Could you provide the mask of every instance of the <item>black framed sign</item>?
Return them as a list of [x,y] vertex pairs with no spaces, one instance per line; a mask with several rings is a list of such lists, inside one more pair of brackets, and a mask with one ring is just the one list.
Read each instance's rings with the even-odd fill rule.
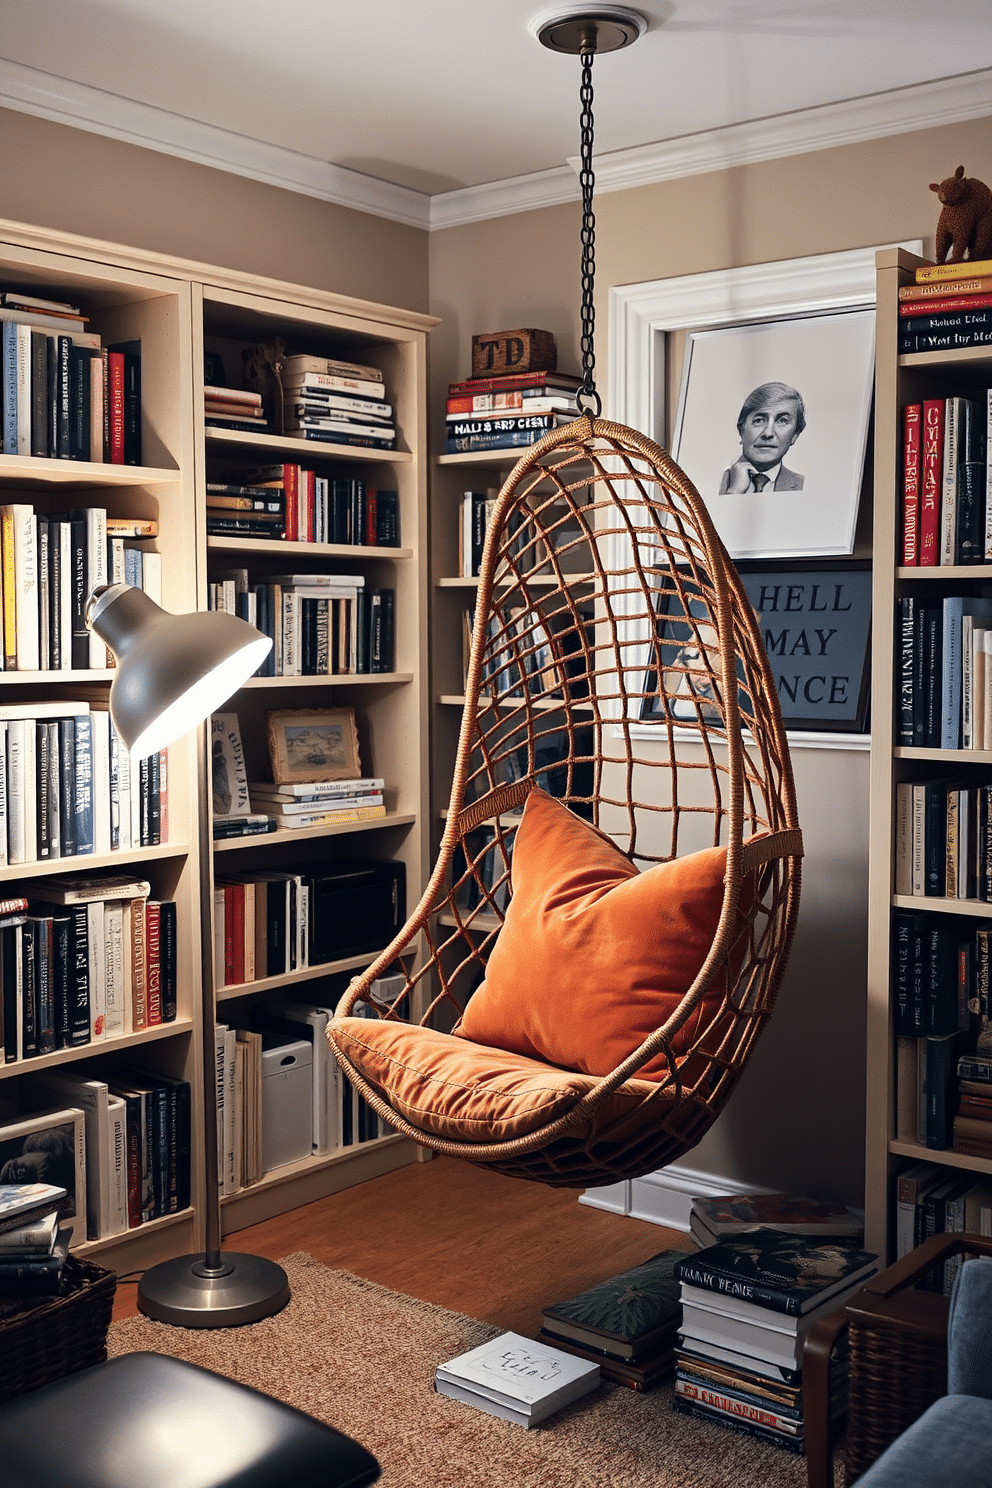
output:
[[867,729],[869,706],[869,653],[871,626],[871,571],[869,565],[837,567],[811,565],[740,570],[740,578],[756,614],[775,681],[786,728],[861,733]]

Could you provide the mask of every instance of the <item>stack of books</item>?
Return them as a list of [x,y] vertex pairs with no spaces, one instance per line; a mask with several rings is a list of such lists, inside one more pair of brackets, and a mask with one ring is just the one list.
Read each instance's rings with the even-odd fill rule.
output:
[[65,1188],[45,1183],[0,1184],[0,1300],[57,1296],[72,1234],[72,1226],[59,1224],[59,1209],[68,1196]]
[[437,1367],[433,1387],[439,1393],[530,1429],[596,1388],[600,1379],[600,1364],[575,1357],[541,1343],[537,1343],[510,1331]]
[[299,354],[288,356],[282,370],[286,432],[307,440],[388,449],[395,445],[396,433],[392,407],[386,400],[383,374],[379,368],[319,356]]
[[[674,1269],[681,1282],[682,1326],[676,1362],[674,1409],[759,1437],[796,1453],[804,1451],[802,1361],[804,1342],[814,1322],[846,1300],[879,1267],[878,1255],[855,1248],[848,1240],[824,1241],[774,1230],[757,1230],[727,1239],[680,1260]],[[835,1361],[835,1384],[842,1380],[846,1364],[841,1357]],[[835,1409],[840,1412],[842,1395],[834,1390]]]
[[381,818],[386,814],[383,778],[364,777],[344,780],[304,782],[276,785],[270,782],[251,782],[249,787],[252,812],[273,816],[277,829],[319,828]]
[[638,1391],[648,1391],[672,1373],[675,1360],[675,1347],[681,1319],[679,1284],[674,1275],[674,1265],[685,1256],[682,1250],[666,1250],[640,1265],[603,1282],[563,1302],[544,1308],[538,1340],[598,1364],[603,1377]]
[[205,424],[207,428],[251,432],[265,432],[268,426],[263,409],[261,394],[253,391],[208,385],[204,390]]
[[782,1193],[750,1193],[692,1200],[689,1231],[699,1247],[708,1247],[730,1236],[771,1229],[788,1234],[816,1237],[818,1241],[845,1238],[859,1242],[863,1233],[863,1218],[858,1212],[834,1201]]
[[915,282],[900,288],[899,350],[901,354],[965,348],[992,342],[992,259],[922,266],[916,271]]
[[551,429],[579,417],[575,394],[581,385],[580,377],[554,371],[541,371],[490,377],[478,377],[450,384],[446,408],[446,453],[458,453],[524,447],[535,442]]

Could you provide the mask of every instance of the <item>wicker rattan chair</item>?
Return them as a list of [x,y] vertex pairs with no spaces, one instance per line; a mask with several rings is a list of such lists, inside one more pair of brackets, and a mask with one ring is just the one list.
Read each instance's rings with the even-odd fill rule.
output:
[[[662,448],[625,427],[587,416],[542,438],[514,467],[491,512],[479,581],[457,758],[440,851],[426,891],[397,939],[351,984],[328,1028],[328,1040],[357,1089],[387,1123],[434,1150],[556,1186],[594,1187],[655,1170],[692,1148],[723,1108],[774,1005],[798,910],[801,847],[788,749],[761,635],[742,586],[697,493]],[[372,982],[402,957],[407,991],[384,1016],[426,1006],[421,1023],[447,1032],[481,978],[509,897],[512,840],[522,802],[539,785],[603,831],[641,870],[703,847],[727,846],[723,909],[709,955],[677,1010],[613,1071],[589,1082],[569,1111],[522,1137],[495,1140],[468,1128],[462,1141],[436,1135],[394,1109],[334,1040],[341,1020],[367,1001]],[[673,1055],[673,1039],[716,988],[720,1014],[699,1026],[687,1049]],[[620,1087],[638,1094],[636,1113],[619,1123],[602,1115]],[[638,1080],[640,1066],[660,1055],[668,1061],[663,1079]]]

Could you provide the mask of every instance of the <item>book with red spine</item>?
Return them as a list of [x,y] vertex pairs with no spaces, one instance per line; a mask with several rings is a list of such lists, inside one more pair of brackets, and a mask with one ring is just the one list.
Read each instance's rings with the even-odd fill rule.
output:
[[943,466],[944,399],[928,399],[923,402],[921,419],[920,486],[918,566],[938,566]]
[[971,309],[979,309],[992,307],[992,292],[933,297],[924,302],[908,301],[899,304],[899,319],[911,319],[915,317],[955,312]]
[[161,988],[160,925],[161,902],[149,900],[145,906],[146,976],[147,1020],[148,1026],[160,1025],[163,1021]]
[[455,397],[492,392],[502,392],[534,387],[561,388],[573,393],[581,387],[583,381],[580,377],[555,371],[510,374],[499,377],[479,377],[449,384],[448,397]]
[[107,385],[109,449],[108,457],[109,463],[124,464],[124,426],[125,358],[122,352],[109,352],[107,358]]
[[300,483],[302,498],[301,508],[300,531],[301,539],[311,543],[315,541],[316,487],[316,475],[314,471],[309,469],[300,469]]
[[917,566],[919,562],[920,476],[920,424],[922,408],[921,403],[907,404],[903,410],[903,539],[902,562],[904,566]]

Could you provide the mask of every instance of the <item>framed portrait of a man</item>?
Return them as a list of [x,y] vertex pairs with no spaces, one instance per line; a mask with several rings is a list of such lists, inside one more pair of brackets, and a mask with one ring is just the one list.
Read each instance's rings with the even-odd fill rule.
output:
[[737,559],[842,556],[853,552],[872,396],[874,364],[874,310],[862,309],[689,332],[671,452],[699,491],[731,556]]

